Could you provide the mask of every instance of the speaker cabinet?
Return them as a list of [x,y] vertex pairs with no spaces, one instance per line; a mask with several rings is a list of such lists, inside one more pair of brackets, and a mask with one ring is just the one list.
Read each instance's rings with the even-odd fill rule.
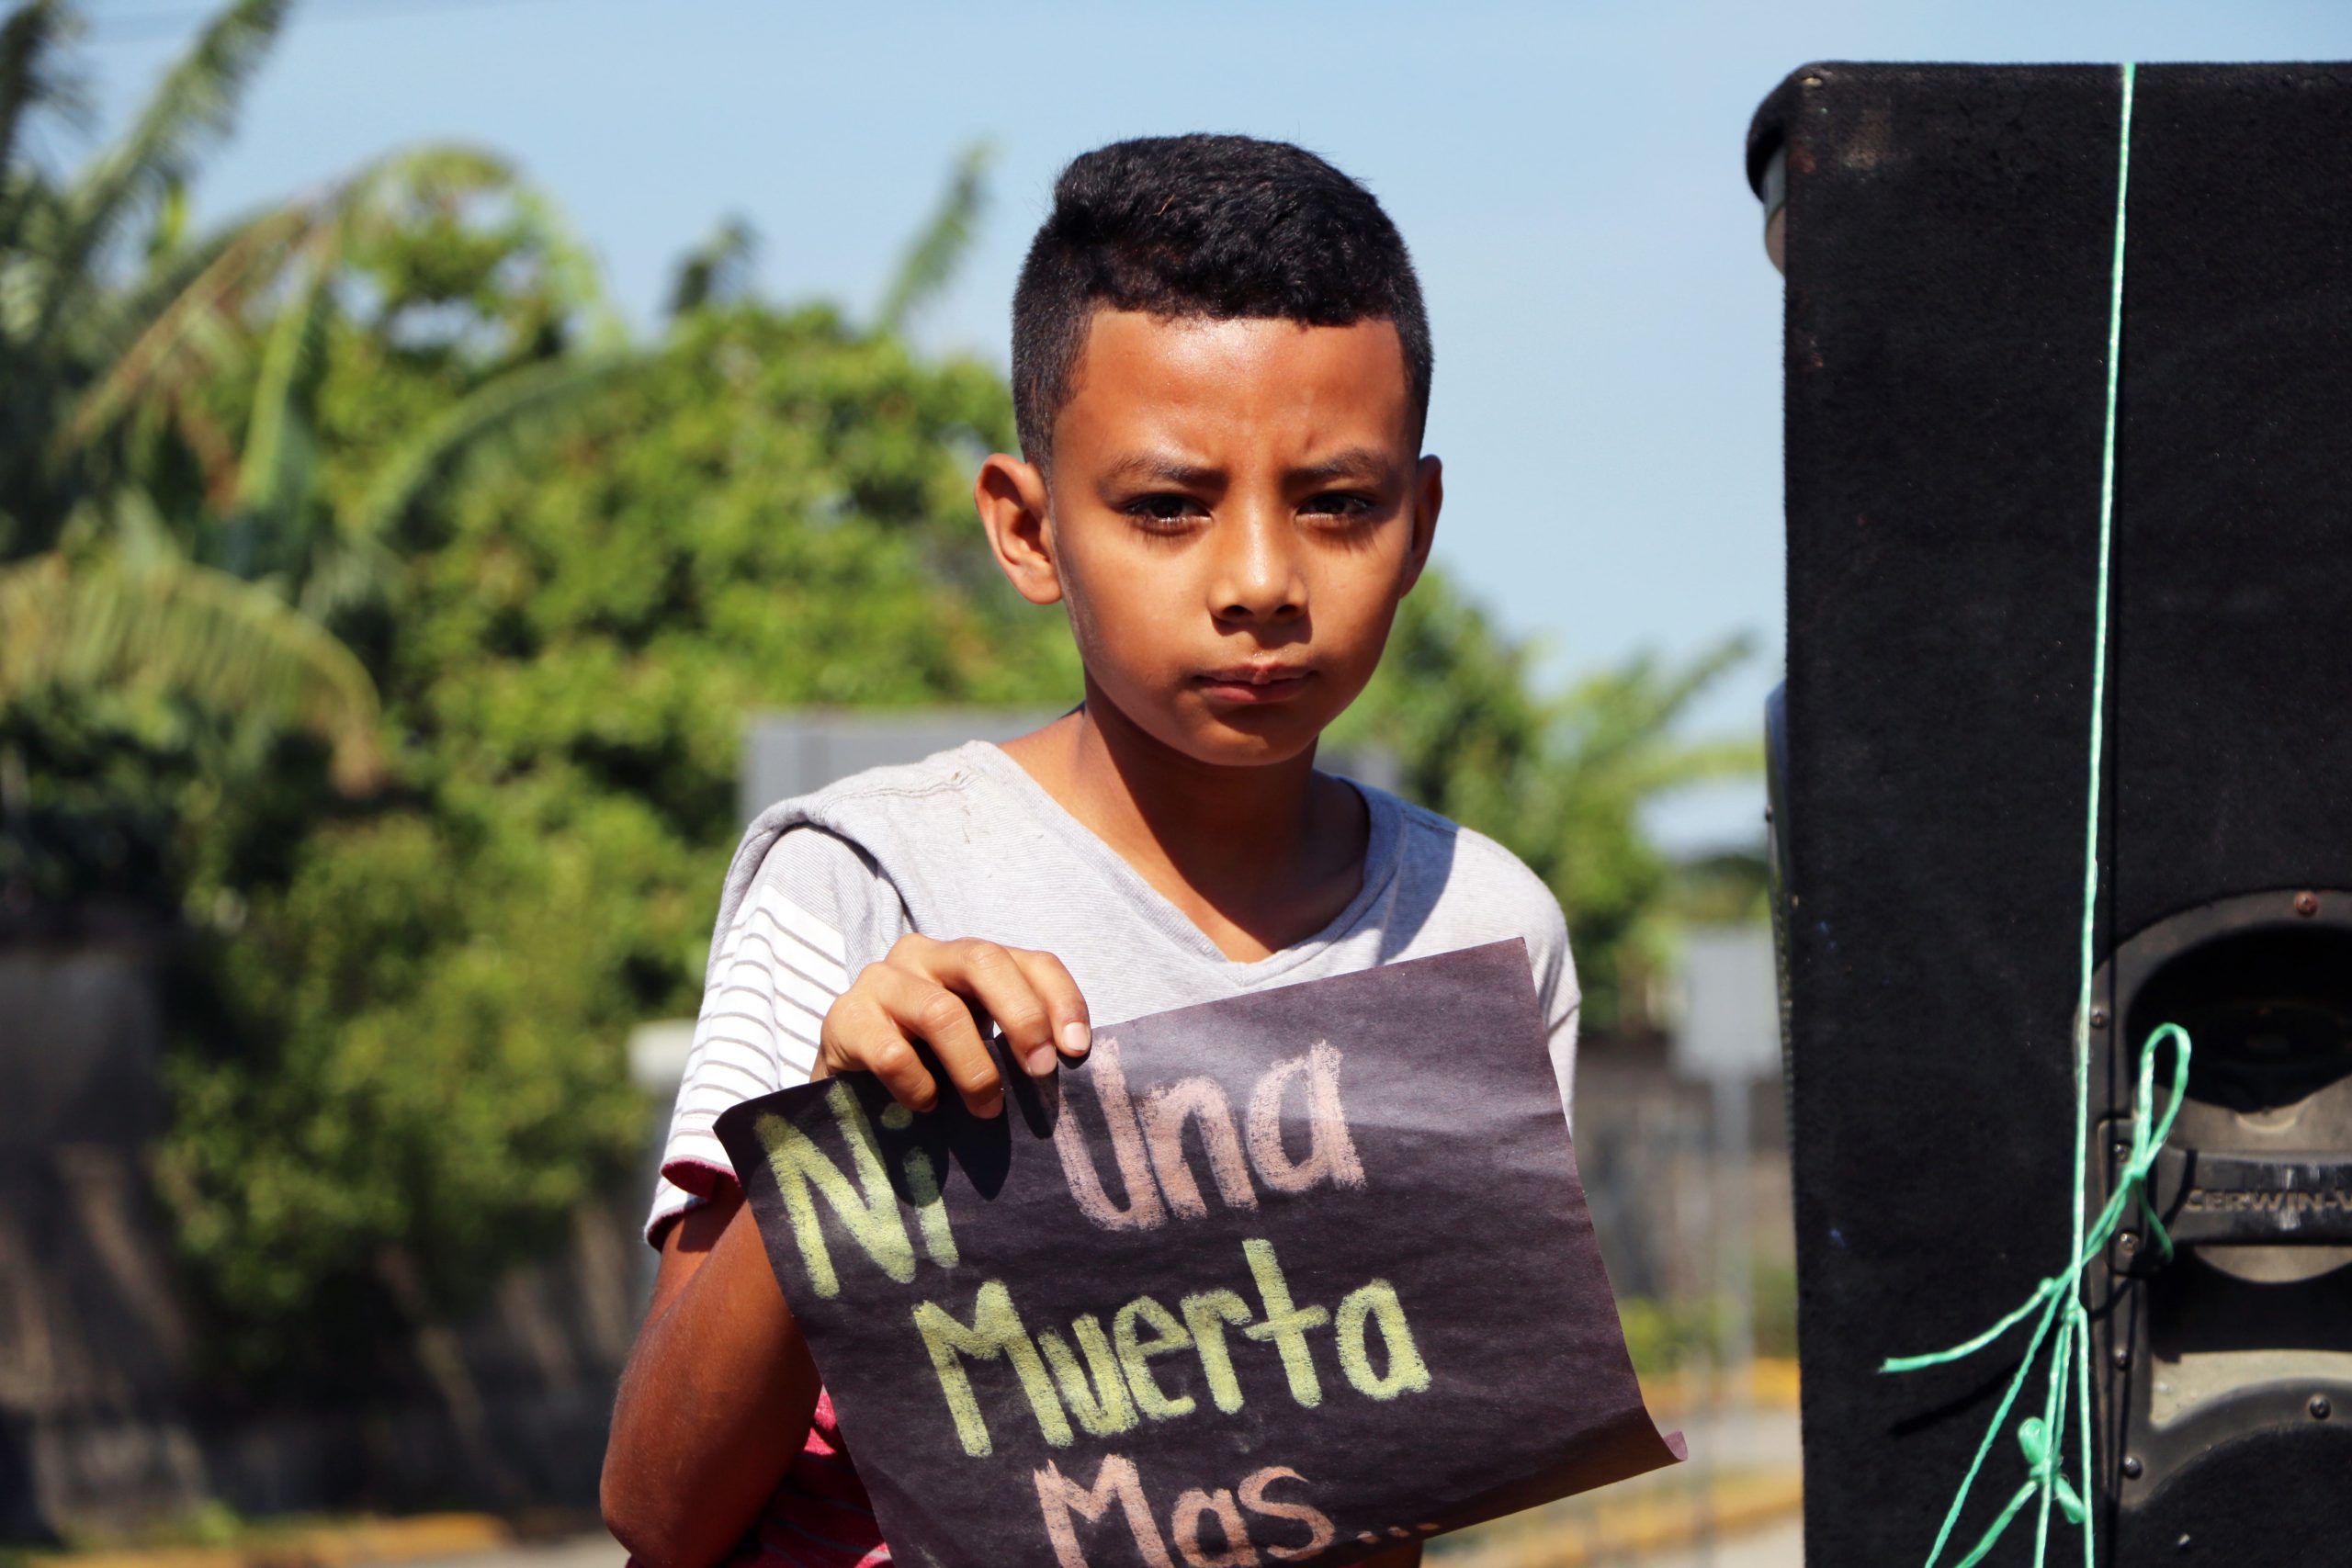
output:
[[[2023,1333],[1962,1362],[1890,1377],[1883,1359],[1956,1345],[1991,1324],[2065,1264],[2075,1170],[2072,1070],[2120,88],[2117,69],[1822,64],[1796,72],[1761,107],[1748,162],[1784,274],[1789,664],[1772,780],[1795,1174],[1809,1568],[1919,1563],[2025,1345]],[[2173,1248],[2138,1220],[2084,1282],[2097,1322],[2094,1500],[2109,1563],[2352,1564],[2352,67],[2143,66],[2132,129],[2098,924],[2089,1201],[2101,1201],[2129,1134],[2137,1047],[2157,1021],[2190,1029],[2197,1065],[2152,1190]],[[1962,1553],[2026,1474],[2016,1441],[2001,1434],[1945,1561]],[[1991,1561],[2030,1562],[2029,1515]]]

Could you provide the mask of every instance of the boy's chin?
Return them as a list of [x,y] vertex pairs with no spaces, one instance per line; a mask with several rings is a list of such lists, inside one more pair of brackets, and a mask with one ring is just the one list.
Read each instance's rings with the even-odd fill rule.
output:
[[1151,704],[1149,711],[1138,712],[1140,705],[1116,703],[1097,684],[1089,693],[1089,705],[1120,728],[1140,731],[1160,746],[1199,765],[1231,768],[1257,768],[1283,764],[1312,753],[1322,731],[1334,716],[1321,711],[1321,705],[1271,705],[1258,708],[1206,703],[1187,693],[1170,705]]
[[1230,715],[1189,716],[1179,738],[1163,739],[1200,763],[1214,766],[1246,768],[1279,765],[1313,753],[1323,726],[1295,714],[1243,712]]

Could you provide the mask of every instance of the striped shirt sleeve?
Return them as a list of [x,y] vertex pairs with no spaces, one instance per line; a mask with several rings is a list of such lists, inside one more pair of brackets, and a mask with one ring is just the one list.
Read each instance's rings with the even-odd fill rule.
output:
[[820,829],[802,827],[785,833],[769,852],[721,943],[706,991],[668,1134],[645,1235],[656,1247],[671,1222],[736,1183],[733,1168],[712,1129],[718,1115],[736,1103],[808,1081],[817,1060],[821,1020],[858,971],[885,953],[904,927],[895,891],[857,848]]

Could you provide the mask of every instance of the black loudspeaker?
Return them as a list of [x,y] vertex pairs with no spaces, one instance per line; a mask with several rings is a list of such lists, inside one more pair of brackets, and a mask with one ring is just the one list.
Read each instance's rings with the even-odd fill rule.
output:
[[[2025,1346],[2021,1332],[1960,1363],[1888,1376],[1883,1359],[1955,1345],[1990,1325],[2066,1264],[2075,1145],[2070,1040],[2077,995],[2098,533],[2121,74],[2113,67],[1913,67],[1831,63],[1800,70],[1758,110],[1747,151],[1785,283],[1788,666],[1773,777],[1798,1239],[1808,1565],[1874,1568],[1919,1563]],[[2083,1283],[2095,1321],[2096,1458],[2087,1487],[2110,1564],[2352,1565],[2352,66],[2143,67],[2132,121],[2094,994],[2089,1202],[2102,1201],[2132,1133],[2138,1045],[2163,1021],[2191,1031],[2196,1066],[2149,1190],[2172,1248],[2137,1213]],[[1960,1557],[2028,1474],[2018,1443],[2002,1433],[1943,1562]],[[1990,1561],[2030,1562],[2030,1512]]]

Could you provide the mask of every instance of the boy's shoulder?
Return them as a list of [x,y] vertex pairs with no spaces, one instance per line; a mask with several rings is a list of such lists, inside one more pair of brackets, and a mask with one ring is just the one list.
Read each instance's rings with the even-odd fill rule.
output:
[[1377,791],[1391,807],[1398,829],[1395,894],[1381,962],[1425,955],[1517,937],[1525,941],[1539,989],[1555,1022],[1575,1010],[1577,998],[1566,916],[1555,892],[1538,874],[1500,841],[1425,807]]
[[771,803],[746,827],[743,848],[766,847],[797,828],[813,828],[881,857],[900,841],[911,840],[917,846],[941,830],[941,824],[1006,807],[1000,795],[1007,784],[992,760],[1001,754],[984,742],[972,741],[912,761],[875,766],[834,780],[815,790]]
[[754,817],[742,832],[722,887],[716,933],[721,942],[757,888],[771,891],[835,926],[863,908],[877,924],[899,901],[898,879],[935,854],[938,845],[968,835],[974,815],[990,815],[971,797],[990,785],[983,742],[973,742],[910,762],[868,768],[808,793],[774,802]]
[[875,766],[838,778],[806,795],[778,803],[771,810],[797,806],[811,818],[870,811],[904,810],[910,803],[933,800],[969,790],[993,774],[987,761],[998,749],[975,739],[910,761]]
[[1557,919],[1559,905],[1550,887],[1535,871],[1499,840],[1429,808],[1380,791],[1397,813],[1401,833],[1400,858],[1408,867],[1417,866],[1466,894],[1500,900],[1512,912],[1547,912]]

